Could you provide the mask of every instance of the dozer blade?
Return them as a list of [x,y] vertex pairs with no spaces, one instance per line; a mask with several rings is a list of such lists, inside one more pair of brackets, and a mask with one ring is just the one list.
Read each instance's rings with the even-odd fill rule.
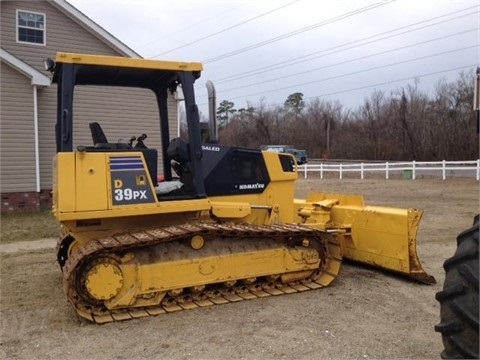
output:
[[363,205],[363,196],[338,194],[313,194],[306,201],[321,207],[324,213],[329,211],[330,221],[324,225],[329,228],[343,229],[344,233],[338,236],[342,249],[344,257],[358,262],[400,273],[420,282],[428,284],[436,283],[435,278],[424,271],[418,257],[416,247],[416,237],[418,228],[423,212],[417,209],[405,209]]

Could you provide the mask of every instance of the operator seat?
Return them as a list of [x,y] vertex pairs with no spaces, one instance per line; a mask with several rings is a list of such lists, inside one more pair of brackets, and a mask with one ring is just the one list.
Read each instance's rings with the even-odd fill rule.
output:
[[180,138],[175,138],[171,140],[167,149],[167,155],[169,160],[171,161],[172,167],[179,177],[181,182],[184,184],[184,189],[188,191],[193,191],[194,188],[193,183],[193,176],[189,159],[189,144]]
[[105,134],[101,126],[98,122],[93,122],[88,124],[89,125],[94,145],[95,148],[104,149],[131,149],[130,145],[126,143],[109,143]]
[[98,122],[93,122],[89,124],[89,125],[94,145],[99,144],[104,144],[108,143],[108,141],[104,132],[101,126]]

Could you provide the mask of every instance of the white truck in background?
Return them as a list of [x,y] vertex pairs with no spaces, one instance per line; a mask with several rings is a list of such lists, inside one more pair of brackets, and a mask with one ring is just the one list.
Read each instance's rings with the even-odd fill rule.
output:
[[279,153],[289,153],[293,155],[296,159],[297,164],[299,165],[306,164],[308,161],[307,153],[306,150],[303,150],[297,149],[290,145],[263,145],[259,148],[264,151],[271,151]]

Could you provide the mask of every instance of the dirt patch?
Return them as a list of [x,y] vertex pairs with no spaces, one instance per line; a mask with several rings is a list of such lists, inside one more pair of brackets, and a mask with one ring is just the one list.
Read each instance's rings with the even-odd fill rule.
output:
[[54,249],[48,246],[11,252],[1,251],[1,302],[1,329],[0,358],[17,359],[144,359],[237,359],[296,359],[438,358],[442,347],[440,336],[432,328],[439,320],[439,306],[434,297],[435,292],[439,291],[444,278],[442,262],[454,252],[456,235],[471,224],[474,214],[479,211],[479,186],[476,180],[455,178],[444,181],[428,179],[411,181],[405,180],[300,180],[297,185],[297,197],[303,197],[310,191],[318,191],[363,194],[368,204],[420,208],[425,210],[418,237],[418,253],[426,271],[437,278],[438,284],[430,286],[423,285],[371,269],[348,263],[344,265],[337,280],[326,289],[241,302],[104,325],[95,325],[79,319],[67,303],[61,287],[61,272],[56,262]]
[[30,251],[46,249],[51,249],[56,247],[57,239],[38,239],[40,240],[25,241],[21,242],[21,241],[10,243],[0,244],[0,253],[15,253],[23,251]]

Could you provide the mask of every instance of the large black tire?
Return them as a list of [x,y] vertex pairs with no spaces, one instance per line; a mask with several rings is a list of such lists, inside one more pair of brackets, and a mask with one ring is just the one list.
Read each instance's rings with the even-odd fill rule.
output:
[[444,346],[444,350],[440,354],[443,359],[479,359],[479,353],[479,229],[479,215],[474,218],[474,225],[457,236],[457,249],[454,255],[444,262],[445,278],[443,290],[436,294],[436,298],[440,303],[440,323],[434,327],[436,331],[441,333]]

